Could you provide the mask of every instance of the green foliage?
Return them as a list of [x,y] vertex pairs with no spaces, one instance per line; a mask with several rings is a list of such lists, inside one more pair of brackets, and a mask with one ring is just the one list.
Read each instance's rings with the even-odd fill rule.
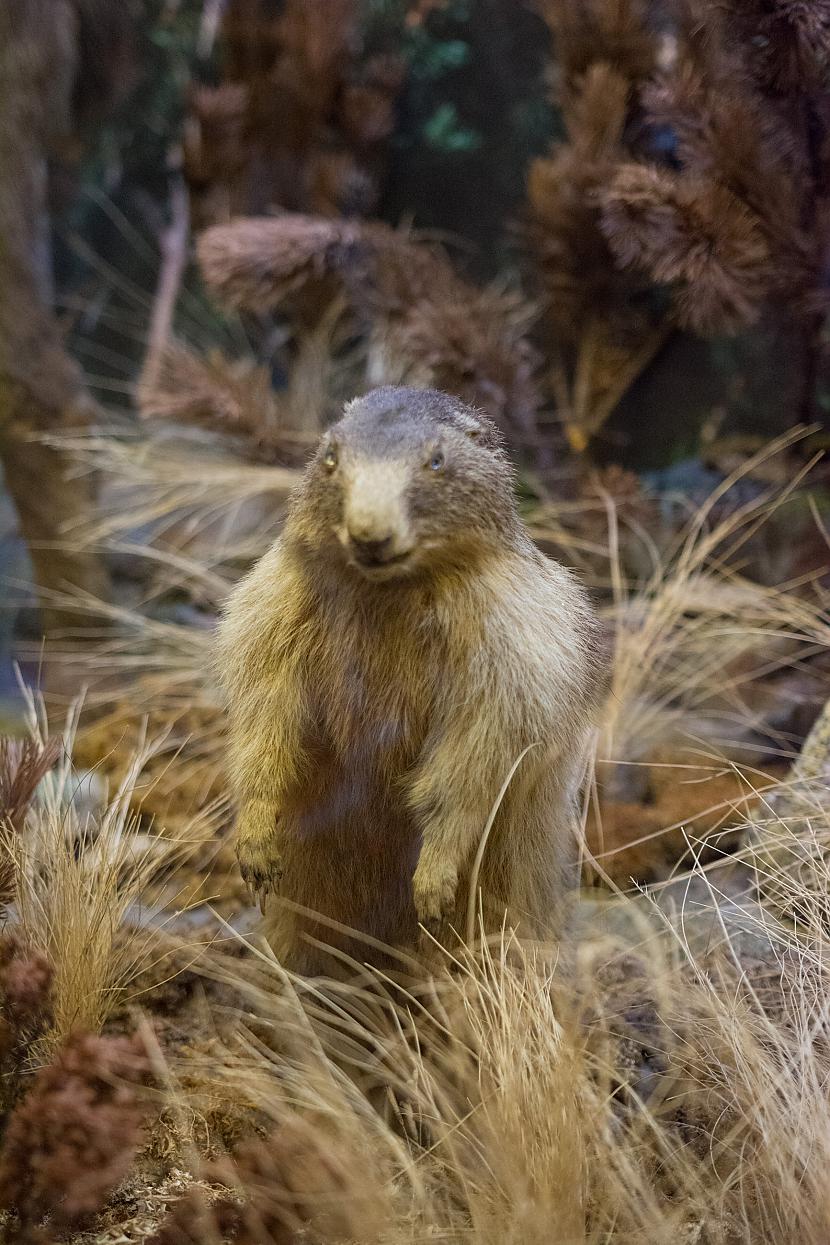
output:
[[478,150],[482,143],[482,137],[480,133],[460,123],[457,107],[453,102],[445,102],[438,106],[433,114],[423,125],[423,136],[428,146],[447,152],[466,152]]
[[449,0],[422,20],[407,22],[407,13],[411,6],[404,0],[367,0],[364,10],[365,36],[368,45],[392,46],[405,60],[409,80],[408,107],[412,120],[405,133],[398,140],[407,146],[422,144],[433,150],[449,153],[475,152],[482,144],[482,134],[465,120],[456,101],[446,97],[452,92],[453,77],[470,65],[471,50],[464,28],[471,15],[470,0]]
[[440,40],[432,38],[423,27],[418,27],[413,34],[410,53],[408,58],[412,77],[418,80],[433,81],[450,71],[460,68],[468,62],[470,51],[468,44],[460,39],[452,39]]

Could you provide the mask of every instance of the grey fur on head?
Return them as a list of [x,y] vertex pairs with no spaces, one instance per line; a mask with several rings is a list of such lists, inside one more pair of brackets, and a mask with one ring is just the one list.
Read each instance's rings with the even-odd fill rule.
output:
[[442,423],[475,439],[491,450],[504,450],[504,440],[498,426],[487,416],[453,396],[432,388],[413,388],[401,386],[382,386],[354,399],[346,405],[343,418],[356,428],[362,426],[396,434],[408,431],[416,434],[437,422]]

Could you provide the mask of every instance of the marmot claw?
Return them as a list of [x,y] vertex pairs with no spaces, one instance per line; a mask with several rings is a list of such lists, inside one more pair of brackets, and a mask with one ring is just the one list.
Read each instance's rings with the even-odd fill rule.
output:
[[413,881],[413,897],[418,920],[430,934],[438,935],[454,913],[458,880],[456,868],[448,866],[438,872],[433,869],[428,872],[416,869]]
[[242,842],[237,845],[236,853],[241,875],[252,897],[263,911],[265,898],[279,887],[283,874],[283,868],[280,859],[275,856],[272,849],[266,854],[260,849],[254,848],[249,844]]

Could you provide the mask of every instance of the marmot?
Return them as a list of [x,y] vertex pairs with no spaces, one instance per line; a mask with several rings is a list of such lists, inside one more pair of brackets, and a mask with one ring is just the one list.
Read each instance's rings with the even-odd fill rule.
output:
[[[417,942],[418,924],[464,932],[472,869],[485,825],[512,765],[530,744],[506,791],[480,861],[476,906],[491,931],[507,923],[531,938],[556,936],[562,924],[564,897],[576,865],[575,802],[588,730],[602,682],[598,623],[585,593],[568,570],[543,556],[533,544],[517,512],[513,472],[496,425],[458,400],[435,390],[385,386],[349,403],[342,418],[325,434],[294,495],[282,535],[232,593],[219,632],[219,670],[230,700],[230,770],[238,797],[237,852],[248,884],[292,902],[265,902],[266,935],[285,966],[306,974],[329,970],[336,961],[303,936],[336,946],[362,961],[378,958],[371,939],[402,948]],[[329,921],[317,923],[299,908],[323,914]],[[350,941],[344,926],[371,936]]]

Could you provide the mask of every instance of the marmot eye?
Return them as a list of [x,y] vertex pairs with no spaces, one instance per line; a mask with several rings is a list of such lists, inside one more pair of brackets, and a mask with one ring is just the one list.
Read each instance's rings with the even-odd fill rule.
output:
[[443,469],[445,462],[444,454],[440,451],[435,451],[428,461],[428,465],[429,469],[435,472],[439,472]]
[[335,445],[329,445],[326,450],[323,459],[323,464],[327,472],[332,473],[337,466],[338,460],[337,449]]

